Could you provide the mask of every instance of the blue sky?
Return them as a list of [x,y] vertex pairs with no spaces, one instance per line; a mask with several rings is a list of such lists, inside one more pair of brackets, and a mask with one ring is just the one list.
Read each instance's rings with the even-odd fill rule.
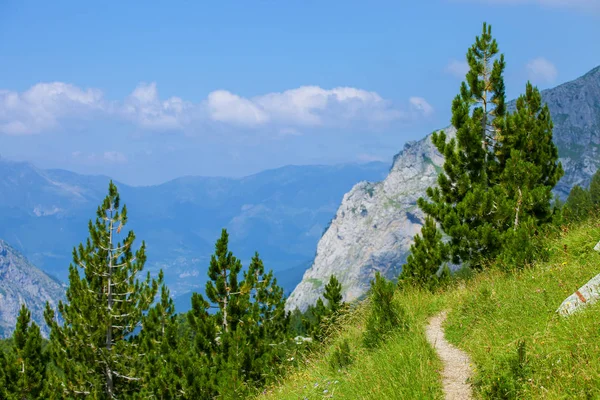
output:
[[30,161],[43,168],[63,168],[83,173],[106,174],[129,184],[154,184],[183,175],[240,176],[288,164],[325,164],[379,160],[390,162],[406,141],[417,139],[450,123],[450,104],[464,75],[464,56],[484,21],[489,22],[507,61],[506,80],[509,99],[519,95],[528,79],[543,89],[577,78],[600,63],[600,0],[448,0],[415,2],[395,1],[271,0],[172,2],[111,1],[97,2],[67,1],[38,2],[3,0],[0,6],[0,155],[9,159]]

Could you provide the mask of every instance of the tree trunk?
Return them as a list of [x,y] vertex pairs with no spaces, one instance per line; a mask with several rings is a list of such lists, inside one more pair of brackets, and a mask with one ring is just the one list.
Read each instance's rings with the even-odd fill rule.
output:
[[113,256],[112,252],[113,246],[113,211],[111,207],[110,213],[109,234],[108,267],[107,292],[108,314],[108,319],[106,335],[107,363],[106,368],[106,387],[108,398],[110,399],[114,398],[114,391],[113,374],[110,365],[110,355],[112,347],[112,308],[113,304],[112,293],[112,262]]

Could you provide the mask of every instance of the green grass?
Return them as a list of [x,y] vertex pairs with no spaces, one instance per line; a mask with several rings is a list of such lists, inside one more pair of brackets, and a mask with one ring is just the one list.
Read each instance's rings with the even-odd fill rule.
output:
[[[397,294],[394,300],[398,306],[404,306],[408,313],[409,331],[392,333],[390,337],[377,349],[369,351],[362,344],[362,337],[366,316],[369,310],[368,304],[364,303],[355,310],[338,327],[339,331],[325,348],[311,355],[297,369],[293,370],[277,385],[266,389],[259,399],[338,399],[443,399],[440,381],[438,375],[441,365],[432,348],[427,344],[424,334],[424,329],[427,318],[440,310],[441,304],[435,296],[418,291],[412,291],[408,293]],[[348,339],[352,356],[354,360],[350,366],[342,370],[335,370],[330,366],[329,361],[335,348],[344,338]]]
[[[478,275],[465,288],[447,293],[450,311],[446,325],[446,334],[449,340],[470,354],[475,365],[474,387],[479,398],[552,399],[600,399],[600,304],[595,304],[565,319],[555,312],[564,299],[600,272],[600,255],[592,250],[600,237],[600,226],[592,221],[562,233],[560,238],[549,241],[550,259],[531,268],[510,274],[492,270]],[[519,362],[518,344],[525,350]]]
[[[548,240],[549,260],[517,272],[508,273],[492,268],[467,280],[458,281],[445,291],[435,294],[413,290],[395,294],[395,302],[408,312],[409,331],[392,334],[376,351],[369,351],[362,346],[362,338],[368,307],[366,303],[361,305],[339,325],[330,343],[311,355],[297,367],[290,368],[290,373],[258,399],[441,399],[441,364],[424,337],[424,329],[428,319],[443,309],[449,310],[445,328],[447,339],[467,352],[473,361],[474,373],[472,381],[475,397],[481,399],[600,399],[600,301],[567,318],[555,314],[562,301],[600,271],[600,255],[592,249],[600,238],[600,224],[594,220],[560,233],[559,237]],[[346,370],[335,371],[328,365],[331,354],[344,338],[349,340],[354,361]]]

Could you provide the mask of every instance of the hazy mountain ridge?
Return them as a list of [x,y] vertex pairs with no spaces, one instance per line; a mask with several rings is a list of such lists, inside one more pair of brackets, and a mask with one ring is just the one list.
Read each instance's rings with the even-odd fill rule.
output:
[[[155,186],[133,187],[117,182],[123,203],[129,208],[129,227],[136,232],[136,245],[146,240],[148,257],[147,268],[153,271],[163,268],[169,285],[175,295],[204,288],[208,263],[221,229],[225,227],[229,230],[232,251],[246,263],[255,251],[259,251],[268,269],[283,270],[308,263],[314,255],[314,249],[327,223],[334,214],[342,196],[359,180],[384,178],[390,166],[385,163],[375,162],[367,164],[349,164],[333,166],[289,166],[263,172],[243,178],[183,177]],[[31,164],[0,159],[0,235],[28,257],[38,267],[66,282],[73,247],[86,238],[88,220],[95,218],[96,207],[106,194],[109,178],[104,176],[88,176],[62,170],[42,170]],[[299,280],[288,282],[290,291]]]
[[50,303],[51,307],[56,308],[58,301],[65,298],[65,286],[34,266],[21,254],[5,242],[0,239],[0,338],[8,337],[14,329],[21,304],[25,304],[31,312],[33,320],[40,326],[43,334],[46,338],[49,332],[43,317],[46,301]]
[[[330,275],[335,274],[342,283],[345,300],[353,300],[365,294],[376,271],[380,271],[389,278],[397,277],[406,258],[414,235],[420,231],[423,216],[415,200],[424,195],[427,187],[437,183],[437,174],[443,163],[443,159],[432,144],[429,135],[420,141],[408,143],[403,150],[395,156],[392,168],[384,181],[375,183],[361,182],[345,195],[334,220],[318,244],[316,256],[312,265],[306,272],[302,281],[291,294],[286,305],[287,310],[297,308],[304,310],[320,296]],[[565,175],[555,189],[555,193],[564,199],[575,184],[587,186],[593,174],[600,166],[600,66],[575,80],[541,92],[542,100],[548,104],[554,123],[553,138],[558,148]],[[514,109],[516,102],[512,101],[508,105],[509,109]],[[360,210],[359,214],[350,210]]]

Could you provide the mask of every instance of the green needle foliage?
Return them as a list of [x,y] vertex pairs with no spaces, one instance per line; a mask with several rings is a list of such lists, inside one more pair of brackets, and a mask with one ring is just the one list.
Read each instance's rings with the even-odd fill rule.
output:
[[323,296],[328,302],[328,306],[330,311],[333,313],[337,313],[342,305],[342,288],[341,284],[334,275],[331,275],[330,279],[328,283],[325,287],[325,291]]
[[327,306],[321,297],[319,298],[314,306],[309,306],[302,319],[302,323],[305,331],[309,333],[312,338],[318,341],[323,341],[328,335],[328,329],[334,327],[339,316],[347,309],[346,305],[342,300],[342,288],[341,284],[334,275],[331,275],[329,280],[325,287],[323,297],[327,302]]
[[0,398],[5,399],[3,398],[8,398],[8,390],[6,376],[6,372],[8,369],[8,362],[6,358],[7,356],[4,349],[2,345],[0,345]]
[[[433,290],[440,283],[437,274],[440,267],[447,259],[448,248],[442,241],[442,234],[437,228],[435,221],[432,217],[427,216],[421,232],[414,237],[414,243],[411,247],[411,253],[409,254],[399,279],[399,286],[411,285],[426,288]],[[445,266],[446,270],[449,267]]]
[[183,368],[184,361],[180,352],[181,340],[179,336],[179,327],[173,300],[170,295],[169,290],[163,282],[164,275],[161,269],[158,279],[158,283],[161,289],[160,300],[148,312],[143,319],[143,328],[139,337],[140,347],[144,354],[144,368],[145,372],[141,397],[147,398],[168,399],[182,398],[185,393],[184,389]]
[[493,222],[494,202],[496,198],[490,190],[490,181],[496,179],[498,168],[493,152],[496,134],[503,124],[506,113],[503,73],[505,66],[504,55],[498,56],[499,49],[496,41],[491,34],[491,27],[484,24],[481,36],[477,37],[474,45],[467,51],[467,59],[470,69],[452,104],[452,123],[456,130],[456,138],[447,139],[444,131],[433,134],[432,141],[445,158],[443,169],[438,178],[439,187],[427,189],[427,194],[431,201],[419,198],[419,206],[439,223],[443,231],[450,236],[450,256],[455,264],[466,261],[470,262],[473,266],[481,266],[485,259],[499,250],[500,242],[500,233]]
[[594,204],[589,191],[576,184],[571,190],[564,207],[564,215],[568,222],[578,222],[588,218],[594,206]]
[[[212,257],[208,273],[210,279],[206,286],[207,301],[201,294],[195,293],[192,298],[192,309],[188,314],[188,318],[194,350],[186,368],[187,384],[186,397],[191,398],[209,398],[217,395],[226,398],[241,398],[248,395],[254,388],[262,385],[278,375],[286,352],[288,325],[289,320],[284,309],[285,302],[282,288],[278,286],[272,271],[266,272],[263,263],[258,254],[255,254],[247,270],[239,280],[242,264],[228,249],[228,232],[224,229],[215,246],[215,253]],[[217,311],[213,316],[207,312],[210,307],[216,307]]]
[[0,374],[0,398],[6,398],[7,400],[36,399],[45,397],[43,392],[47,365],[46,355],[42,351],[42,338],[39,327],[31,320],[31,313],[23,303],[18,316],[16,327],[12,337],[12,350],[4,360],[0,354],[0,366],[3,371]]
[[591,200],[593,204],[596,209],[600,208],[600,169],[598,169],[592,177],[589,189],[590,193]]
[[433,218],[448,237],[448,259],[455,264],[464,264],[479,270],[507,250],[511,254],[505,258],[517,262],[530,260],[536,246],[525,246],[524,254],[515,255],[519,241],[532,241],[537,228],[552,221],[554,210],[551,206],[551,191],[563,174],[562,166],[558,162],[558,151],[552,140],[552,123],[548,107],[542,104],[539,91],[528,83],[525,94],[517,100],[515,113],[507,113],[503,75],[505,62],[491,33],[491,27],[484,23],[482,33],[467,52],[467,59],[470,69],[452,105],[452,123],[456,130],[456,137],[448,139],[444,131],[432,134],[432,141],[445,158],[443,169],[438,178],[438,187],[427,189],[428,200],[421,198],[418,203],[425,213]]
[[49,347],[55,371],[49,383],[52,395],[58,398],[89,396],[98,399],[124,398],[138,392],[143,383],[143,373],[144,353],[136,341],[135,333],[142,325],[145,313],[149,310],[158,290],[158,283],[148,275],[144,281],[136,279],[143,269],[146,259],[144,242],[134,254],[133,245],[136,235],[131,231],[119,242],[120,232],[127,222],[127,210],[124,205],[120,210],[120,199],[116,186],[110,182],[107,196],[99,207],[95,223],[89,222],[89,239],[73,251],[73,261],[69,269],[69,286],[66,293],[67,302],[58,304],[58,312],[64,323],[60,324],[54,311],[47,305],[45,315],[46,321],[51,328],[50,343]]
[[376,348],[391,333],[397,329],[404,330],[408,329],[405,313],[405,309],[396,306],[393,302],[395,287],[394,283],[388,280],[377,272],[374,280],[371,281],[371,286],[369,292],[370,305],[371,309],[366,322],[366,329],[363,336],[363,342],[366,348]]

